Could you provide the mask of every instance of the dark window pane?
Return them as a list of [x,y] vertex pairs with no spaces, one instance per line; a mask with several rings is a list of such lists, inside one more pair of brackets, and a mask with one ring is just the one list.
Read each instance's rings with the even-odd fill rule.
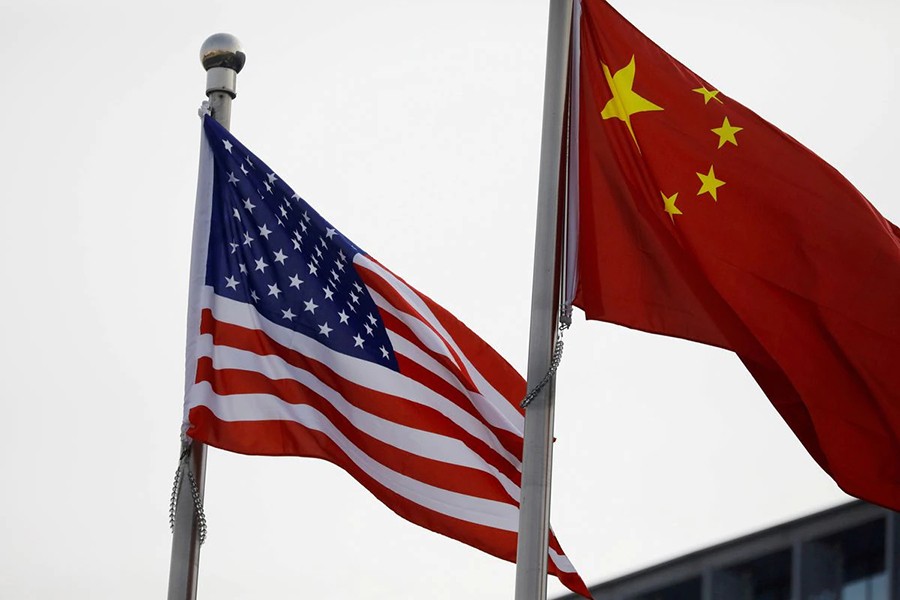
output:
[[701,580],[697,578],[681,582],[637,597],[633,600],[701,600]]

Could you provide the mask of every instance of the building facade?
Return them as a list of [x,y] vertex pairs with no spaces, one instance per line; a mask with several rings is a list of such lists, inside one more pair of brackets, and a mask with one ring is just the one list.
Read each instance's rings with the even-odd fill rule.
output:
[[[858,500],[792,521],[674,559],[591,587],[595,600],[900,600],[900,514]],[[557,600],[574,600],[578,596],[566,595]]]

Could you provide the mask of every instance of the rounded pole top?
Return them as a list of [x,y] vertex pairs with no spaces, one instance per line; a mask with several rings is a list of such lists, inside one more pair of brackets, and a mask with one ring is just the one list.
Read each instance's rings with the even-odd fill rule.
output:
[[246,56],[237,37],[227,33],[216,33],[207,38],[201,47],[200,54],[200,59],[203,66],[207,71],[219,67],[230,69],[239,73],[245,64]]

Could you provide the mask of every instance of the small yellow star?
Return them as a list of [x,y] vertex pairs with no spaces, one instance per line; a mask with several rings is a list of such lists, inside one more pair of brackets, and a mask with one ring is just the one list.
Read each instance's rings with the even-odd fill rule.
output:
[[677,192],[672,195],[668,197],[663,193],[661,191],[661,195],[664,202],[664,208],[665,212],[669,214],[671,220],[674,224],[674,215],[679,215],[683,214],[681,210],[677,208],[676,203],[678,194]]
[[659,111],[663,109],[634,92],[632,88],[635,76],[635,60],[633,55],[631,61],[613,75],[606,64],[602,65],[605,76],[613,96],[602,110],[601,115],[603,119],[617,118],[624,121],[637,146],[637,141],[632,126],[630,117],[634,114],[649,111]]
[[696,173],[702,183],[701,187],[697,194],[699,196],[705,193],[709,193],[713,197],[714,201],[717,201],[717,189],[727,183],[716,178],[712,164],[708,174]]
[[708,104],[711,99],[714,99],[721,104],[723,103],[721,99],[717,98],[719,91],[717,90],[709,90],[705,87],[702,87],[691,90],[704,96],[704,104]]
[[719,141],[718,148],[720,148],[727,142],[734,144],[736,146],[738,145],[735,134],[744,128],[732,126],[726,116],[721,127],[711,129],[711,131],[719,136]]

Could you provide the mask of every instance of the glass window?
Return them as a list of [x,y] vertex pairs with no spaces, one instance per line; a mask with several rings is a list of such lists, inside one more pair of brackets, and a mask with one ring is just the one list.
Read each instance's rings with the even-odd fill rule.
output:
[[649,593],[643,594],[632,600],[701,600],[702,591],[702,587],[700,578],[695,578],[662,588]]
[[713,574],[713,596],[738,600],[791,600],[791,570],[792,558],[790,548],[762,556],[751,561],[723,569]]
[[887,589],[887,581],[886,572],[882,571],[847,582],[843,585],[840,598],[843,600],[888,600]]
[[837,600],[888,600],[887,580],[885,570],[885,534],[886,524],[885,519],[880,518],[824,539],[820,542],[834,549],[840,562],[840,592],[831,594]]

